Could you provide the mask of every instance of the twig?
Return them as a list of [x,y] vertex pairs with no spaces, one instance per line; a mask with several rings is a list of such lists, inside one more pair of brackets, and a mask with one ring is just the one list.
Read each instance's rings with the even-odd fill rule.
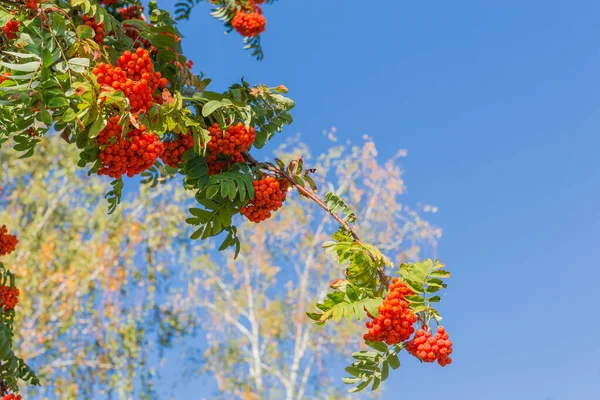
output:
[[260,163],[247,152],[243,152],[242,154],[248,162],[255,166],[261,166],[267,170],[282,176],[295,187],[300,192],[315,202],[328,213],[349,232],[357,243],[361,243],[361,240],[347,222],[343,220],[340,216],[332,212],[328,206],[319,198],[301,185],[292,177],[284,171],[267,164]]
[[[300,184],[291,176],[286,172],[269,164],[259,162],[247,152],[242,152],[242,154],[247,161],[254,166],[258,166],[283,177],[301,193],[316,203],[328,213],[340,224],[348,231],[356,243],[362,244],[361,239],[348,223],[342,219],[339,215],[331,211],[331,209],[319,198],[313,193]],[[386,288],[389,288],[389,282],[383,271],[379,268],[376,268],[380,279],[384,284]],[[374,260],[373,255],[369,254]]]
[[10,5],[17,7],[22,6],[24,6],[24,4],[16,1],[8,0],[0,0],[0,3],[2,3]]

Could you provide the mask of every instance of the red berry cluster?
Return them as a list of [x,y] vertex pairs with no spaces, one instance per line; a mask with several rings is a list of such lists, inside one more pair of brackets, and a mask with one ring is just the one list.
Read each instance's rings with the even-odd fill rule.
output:
[[231,155],[208,155],[206,159],[208,164],[209,175],[215,175],[220,173],[228,169],[232,165],[238,163],[244,162],[245,160],[241,153],[236,153]]
[[33,10],[37,10],[38,9],[38,5],[37,3],[42,1],[44,0],[38,0],[37,2],[34,0],[24,0],[25,6],[28,8]]
[[262,15],[262,11],[259,6],[254,6],[255,11],[250,12],[244,11],[238,11],[231,22],[232,27],[243,36],[248,37],[256,36],[265,31],[266,25],[266,18]]
[[188,69],[192,69],[193,65],[194,64],[192,60],[187,60],[185,64]]
[[224,133],[216,122],[215,124],[208,128],[211,138],[207,145],[208,155],[206,159],[209,167],[209,175],[218,174],[232,164],[245,161],[241,152],[247,151],[255,139],[256,135],[252,127],[247,128],[241,123],[230,126]]
[[9,79],[10,79],[10,73],[8,72],[4,72],[6,73],[0,74],[0,84]]
[[120,9],[119,8],[119,13],[121,16],[123,20],[140,19],[141,21],[142,17],[141,16],[144,9],[144,7],[142,6],[132,5],[134,6],[124,7]]
[[271,212],[277,210],[282,207],[283,203],[286,199],[287,181],[275,179],[272,175],[253,182],[255,194],[254,198],[250,200],[246,206],[240,208],[240,213],[247,217],[252,222],[258,223],[271,217]]
[[8,255],[14,251],[18,242],[18,240],[16,236],[8,234],[7,226],[3,225],[0,228],[0,256]]
[[100,0],[100,3],[105,6],[109,6],[118,2],[120,0]]
[[442,326],[438,326],[436,334],[432,337],[431,332],[428,330],[421,329],[417,331],[413,340],[407,343],[406,348],[408,352],[419,359],[424,362],[433,362],[437,360],[440,366],[445,366],[451,364],[452,360],[450,356],[452,352],[452,342]]
[[224,135],[217,122],[208,129],[211,135],[211,139],[207,144],[207,148],[210,154],[215,154],[222,153],[228,155],[248,150],[250,146],[254,141],[256,136],[253,128],[251,127],[247,128],[241,123],[228,127]]
[[364,336],[365,340],[373,342],[384,342],[389,345],[403,342],[409,339],[414,331],[413,326],[417,319],[404,297],[414,294],[405,284],[394,277],[390,286],[386,297],[378,309],[378,317],[368,316],[374,320],[366,323],[366,327],[370,330]]
[[127,50],[119,57],[116,67],[106,63],[99,63],[92,71],[96,76],[98,83],[110,86],[116,90],[121,90],[129,100],[132,112],[144,112],[154,104],[154,92],[159,88],[163,88],[168,84],[168,80],[162,77],[161,72],[154,72],[154,67],[148,51],[140,47],[133,53]]
[[125,138],[122,137],[122,128],[118,125],[119,117],[115,115],[109,119],[106,127],[100,133],[97,140],[99,145],[103,146],[99,153],[99,157],[102,162],[102,165],[98,172],[99,175],[107,175],[118,180],[124,174],[131,177],[151,167],[154,163],[162,154],[164,150],[163,144],[154,133],[146,132],[143,125],[128,132]]
[[2,30],[5,35],[6,35],[7,39],[15,39],[20,26],[20,22],[18,20],[14,20],[10,19],[3,27]]
[[87,15],[83,15],[83,20],[84,24],[88,26],[94,30],[95,34],[93,38],[95,42],[99,44],[103,44],[105,35],[104,30],[104,22],[98,24],[94,17],[91,17]]
[[177,168],[182,159],[183,154],[190,148],[194,146],[193,138],[191,134],[184,134],[179,136],[175,140],[164,142],[164,151],[161,157],[165,165],[167,165],[173,168]]
[[19,289],[15,287],[11,287],[2,285],[0,285],[0,308],[1,308],[7,311],[14,309],[18,302]]
[[1,400],[22,400],[22,396],[20,395],[16,395],[11,393],[11,394],[6,395],[1,398]]

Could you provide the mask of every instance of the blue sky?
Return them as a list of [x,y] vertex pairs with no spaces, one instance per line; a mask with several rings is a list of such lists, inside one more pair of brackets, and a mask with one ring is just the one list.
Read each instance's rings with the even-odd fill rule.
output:
[[[596,158],[600,144],[600,51],[599,1],[388,1],[282,0],[264,10],[269,23],[263,41],[267,58],[258,63],[242,50],[238,35],[224,36],[221,23],[209,17],[206,4],[196,7],[191,21],[181,23],[186,53],[195,61],[194,71],[202,71],[214,80],[214,90],[223,89],[243,76],[251,83],[285,84],[298,105],[294,112],[295,122],[285,133],[299,133],[315,149],[323,147],[321,131],[335,124],[340,136],[358,141],[365,132],[374,138],[383,159],[401,148],[409,148],[404,165],[411,202],[435,203],[441,211],[431,219],[445,230],[438,253],[454,272],[442,308],[446,326],[455,344],[454,362],[448,369],[408,362],[387,381],[385,399],[429,397],[432,389],[445,400],[559,400],[600,398],[598,295],[600,244],[600,169]],[[196,398],[202,387],[191,384],[178,398]]]

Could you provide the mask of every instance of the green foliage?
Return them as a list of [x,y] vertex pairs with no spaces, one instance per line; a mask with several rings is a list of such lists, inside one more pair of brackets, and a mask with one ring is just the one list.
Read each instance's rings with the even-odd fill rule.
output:
[[375,247],[371,245],[356,241],[350,236],[346,234],[345,231],[339,231],[333,235],[334,241],[325,242],[323,246],[328,254],[329,254],[341,265],[346,267],[345,275],[347,280],[356,287],[374,290],[382,284],[379,275],[379,270],[388,266],[393,266],[393,263],[389,260]]
[[[15,309],[7,310],[0,308],[0,376],[3,380],[4,385],[13,391],[18,393],[18,380],[21,380],[31,385],[39,385],[40,383],[36,375],[26,363],[20,358],[15,355],[13,349],[13,324],[15,316]],[[13,288],[15,287],[15,275],[5,268],[4,264],[0,262],[0,285],[7,286]]]
[[[245,7],[250,7],[251,3],[247,0],[220,0],[213,2],[207,0],[212,6],[211,16],[223,22],[228,32],[232,31],[231,21],[237,12]],[[181,0],[175,4],[175,16],[177,20],[189,19],[193,8],[203,0]],[[262,60],[265,56],[260,43],[260,35],[253,37],[243,37],[244,49],[251,51],[251,55],[258,60]],[[272,0],[264,2],[268,4],[272,3],[276,0]]]
[[[164,167],[159,161],[142,173],[142,183],[154,189],[177,174],[183,175],[183,189],[193,192],[196,204],[189,209],[191,216],[185,221],[195,228],[190,238],[202,240],[223,234],[225,238],[218,250],[234,248],[236,258],[242,249],[233,217],[255,196],[253,182],[266,171],[286,179],[306,197],[316,202],[341,224],[331,241],[324,243],[325,250],[344,270],[345,279],[335,281],[330,294],[316,307],[322,312],[307,314],[321,326],[328,320],[363,320],[366,311],[375,317],[389,283],[384,269],[394,264],[376,247],[361,241],[351,227],[357,220],[357,215],[347,202],[334,193],[327,193],[322,201],[316,197],[317,186],[311,175],[316,170],[304,167],[303,157],[291,160],[287,166],[277,158],[275,164],[257,162],[246,152],[242,153],[244,160],[227,166],[222,172],[210,175],[206,151],[211,136],[208,129],[216,123],[226,135],[227,127],[239,123],[255,128],[256,136],[253,146],[260,149],[288,124],[293,123],[290,111],[296,104],[286,96],[286,87],[251,86],[243,80],[222,93],[205,90],[211,80],[191,73],[182,54],[181,36],[171,15],[151,2],[149,21],[135,19],[125,20],[116,11],[117,6],[103,7],[93,0],[70,0],[42,4],[37,12],[25,11],[20,3],[4,2],[0,9],[0,22],[18,18],[21,24],[17,39],[0,40],[0,72],[8,77],[0,86],[0,144],[11,143],[22,158],[31,157],[41,142],[40,138],[53,128],[68,144],[75,144],[79,152],[78,167],[90,166],[88,175],[97,172],[102,165],[99,155],[106,145],[98,139],[111,117],[117,116],[122,130],[120,140],[130,140],[129,131],[142,125],[161,139],[175,139],[178,135],[191,134],[194,145],[184,155],[177,168]],[[138,113],[130,105],[138,99],[120,85],[101,80],[92,70],[100,61],[114,65],[123,52],[134,50],[132,35],[149,48],[154,69],[167,79],[170,86],[161,93],[151,93],[146,104],[149,110]],[[404,264],[399,268],[402,278],[415,294],[407,299],[422,322],[442,319],[431,304],[441,301],[436,292],[447,286],[442,280],[450,275],[438,261],[427,260],[421,263]],[[354,390],[361,390],[371,384],[374,391],[387,377],[390,369],[399,367],[398,353],[403,345],[390,348],[380,343],[366,343],[376,351],[358,352],[353,355],[356,360],[348,370],[353,377],[346,379],[358,385]],[[18,377],[37,385],[37,378],[12,352],[12,319],[15,313],[5,312],[0,323],[0,355],[6,382],[15,390]],[[223,21],[230,31],[234,14],[251,4],[248,0],[220,0],[214,5],[213,16]],[[113,214],[122,199],[123,181],[120,177],[111,182],[112,189],[106,194],[109,214]],[[103,24],[107,35],[99,45],[94,30],[82,24],[84,14]],[[193,7],[200,0],[183,0],[175,5],[177,19],[188,18]],[[263,56],[259,36],[244,39],[247,48],[260,60]],[[132,321],[122,332],[121,344],[128,349],[137,328]],[[117,149],[116,157],[124,156],[125,149]],[[14,286],[14,276],[6,275],[10,281]],[[67,215],[70,206],[60,211]]]
[[116,179],[111,182],[112,190],[108,192],[105,196],[108,201],[109,205],[108,209],[108,213],[111,214],[115,211],[118,205],[120,204],[122,195],[123,183],[122,179]]
[[328,207],[331,213],[337,213],[341,211],[343,214],[343,220],[348,223],[355,223],[357,218],[354,212],[342,198],[332,192],[328,192],[325,196],[323,201]]
[[232,225],[232,217],[239,212],[239,208],[245,204],[254,197],[254,191],[253,182],[254,178],[253,171],[245,164],[236,164],[234,168],[222,173],[208,177],[206,164],[200,156],[190,155],[191,158],[187,160],[184,169],[187,173],[186,182],[186,187],[197,189],[196,200],[203,208],[190,208],[191,218],[185,219],[188,224],[200,227],[191,234],[192,239],[204,239],[218,235],[224,231],[229,233],[218,250],[223,250],[233,245],[236,249],[236,258],[239,251],[240,244],[236,232],[236,227]]
[[406,297],[411,308],[415,313],[422,313],[422,320],[428,325],[432,318],[438,322],[442,319],[438,311],[433,307],[431,303],[436,303],[441,300],[440,296],[435,294],[443,288],[447,288],[447,284],[442,280],[450,277],[450,272],[443,269],[445,265],[436,260],[427,259],[421,262],[402,264],[400,265],[399,272],[403,281],[416,295]]
[[396,345],[389,347],[384,343],[380,342],[366,342],[367,345],[376,351],[361,351],[353,353],[352,356],[356,360],[344,370],[352,376],[343,378],[342,381],[347,384],[354,384],[358,385],[348,391],[352,393],[359,392],[371,385],[371,391],[377,390],[381,383],[388,378],[390,367],[394,370],[400,368],[400,362],[397,354],[402,350],[403,345]]
[[284,126],[292,123],[293,121],[290,111],[295,105],[294,101],[282,95],[281,93],[287,93],[287,89],[283,87],[268,88],[264,84],[250,88],[248,84],[243,82],[241,87],[234,85],[230,91],[235,96],[239,93],[243,95],[242,87],[248,90],[251,97],[247,100],[254,114],[254,121],[257,133],[254,145],[257,148],[262,148],[277,132],[281,132]]
[[321,325],[331,318],[337,323],[343,318],[350,320],[356,318],[359,322],[365,317],[365,311],[376,317],[378,313],[377,309],[381,303],[383,299],[371,291],[358,287],[352,286],[349,282],[342,280],[338,280],[331,286],[336,289],[332,293],[328,293],[326,299],[321,303],[317,303],[316,307],[320,309],[324,313],[307,313],[307,316]]

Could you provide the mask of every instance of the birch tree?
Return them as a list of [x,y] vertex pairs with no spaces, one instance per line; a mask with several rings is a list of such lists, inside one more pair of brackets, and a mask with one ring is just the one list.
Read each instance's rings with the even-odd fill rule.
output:
[[[284,399],[343,398],[345,391],[326,372],[340,361],[340,356],[347,348],[358,345],[362,341],[359,324],[347,323],[340,329],[316,326],[303,312],[312,303],[323,298],[330,284],[339,276],[340,267],[323,253],[321,246],[332,226],[329,216],[314,208],[305,208],[303,198],[293,197],[281,212],[242,238],[247,244],[236,261],[208,253],[187,264],[190,284],[183,293],[172,296],[178,309],[190,314],[190,321],[200,321],[210,347],[193,349],[188,353],[196,355],[188,360],[192,365],[200,361],[203,367],[197,373],[211,373],[217,383],[222,398],[259,399]],[[333,144],[328,152],[306,160],[316,162],[319,183],[333,182],[329,190],[349,198],[354,208],[363,210],[359,218],[365,238],[388,250],[398,262],[417,260],[423,250],[433,255],[442,230],[421,218],[416,210],[408,207],[403,201],[406,188],[400,162],[406,155],[406,150],[399,150],[396,155],[383,163],[379,162],[374,142],[367,137],[361,146],[336,145],[334,130],[327,133]],[[295,158],[290,149],[302,149],[303,154],[308,154],[308,148],[299,141],[290,141],[280,148],[276,155],[282,158]]]

